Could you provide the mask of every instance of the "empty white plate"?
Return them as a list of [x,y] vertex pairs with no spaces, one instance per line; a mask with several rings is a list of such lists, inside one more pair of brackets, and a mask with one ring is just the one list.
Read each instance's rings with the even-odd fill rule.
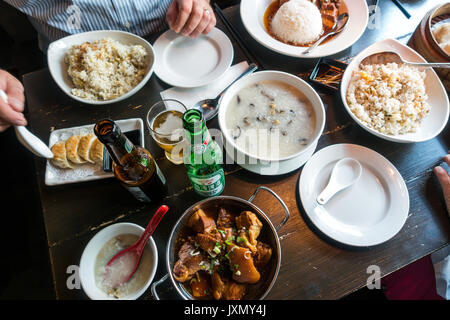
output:
[[[373,246],[389,240],[401,230],[407,218],[409,210],[409,194],[405,183],[402,177],[395,167],[385,158],[373,150],[355,144],[337,144],[322,149],[312,156],[303,169],[299,182],[299,189],[301,201],[306,214],[314,225],[327,236],[341,243],[352,246]],[[324,205],[319,205],[316,200],[317,196],[326,186],[335,163],[342,158],[353,158],[360,162],[363,169],[360,179],[352,186],[338,193]]]
[[171,30],[164,33],[157,39],[153,46],[157,58],[154,70],[156,75],[163,81],[173,86],[188,88],[203,86],[217,79],[227,71],[231,64],[233,59],[233,47],[230,40],[221,30],[214,28],[208,35],[201,35],[194,39],[180,35]]

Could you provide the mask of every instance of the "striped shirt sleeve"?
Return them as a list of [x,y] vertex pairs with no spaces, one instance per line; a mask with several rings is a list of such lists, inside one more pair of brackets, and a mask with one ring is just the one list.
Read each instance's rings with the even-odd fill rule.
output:
[[28,15],[31,22],[38,32],[42,41],[48,43],[70,34],[96,30],[120,30],[127,31],[142,36],[157,32],[166,28],[165,17],[166,12],[171,0],[130,0],[128,1],[120,0],[11,0],[4,0],[9,4]]

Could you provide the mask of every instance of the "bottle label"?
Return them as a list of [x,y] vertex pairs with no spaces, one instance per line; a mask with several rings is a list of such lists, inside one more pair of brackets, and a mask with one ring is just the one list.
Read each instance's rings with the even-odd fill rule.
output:
[[131,152],[133,149],[133,145],[126,137],[121,134],[118,139],[119,139],[120,143],[122,144],[124,148],[127,153],[131,153]]
[[151,199],[138,187],[132,187],[124,185],[133,196],[138,200],[142,202],[151,202]]
[[199,195],[207,197],[218,195],[223,191],[225,182],[224,171],[221,167],[221,169],[211,174],[199,176],[193,175],[189,176],[194,189]]
[[128,153],[132,153],[131,152],[133,148],[133,147],[132,143],[128,140],[126,140],[124,145],[125,149]]

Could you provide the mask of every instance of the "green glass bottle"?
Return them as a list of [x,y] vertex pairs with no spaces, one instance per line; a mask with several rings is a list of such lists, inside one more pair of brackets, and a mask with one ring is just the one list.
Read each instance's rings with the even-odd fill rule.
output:
[[187,145],[183,153],[184,163],[191,183],[196,193],[204,197],[216,196],[222,193],[225,186],[225,180],[224,171],[222,165],[222,150],[214,140],[212,140],[201,112],[194,109],[190,109],[183,114],[183,124],[186,134]]

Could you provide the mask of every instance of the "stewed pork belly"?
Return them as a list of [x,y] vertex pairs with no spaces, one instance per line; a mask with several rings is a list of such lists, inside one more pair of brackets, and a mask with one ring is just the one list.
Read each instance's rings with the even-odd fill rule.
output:
[[206,299],[210,298],[228,300],[239,300],[244,298],[249,286],[257,284],[261,280],[261,276],[272,255],[272,247],[258,240],[263,226],[256,214],[250,211],[244,211],[238,214],[224,208],[218,208],[217,212],[206,212],[200,209],[193,213],[189,219],[187,225],[190,234],[177,240],[183,243],[178,252],[178,261],[174,264],[173,272],[176,280],[182,283],[194,298]]

